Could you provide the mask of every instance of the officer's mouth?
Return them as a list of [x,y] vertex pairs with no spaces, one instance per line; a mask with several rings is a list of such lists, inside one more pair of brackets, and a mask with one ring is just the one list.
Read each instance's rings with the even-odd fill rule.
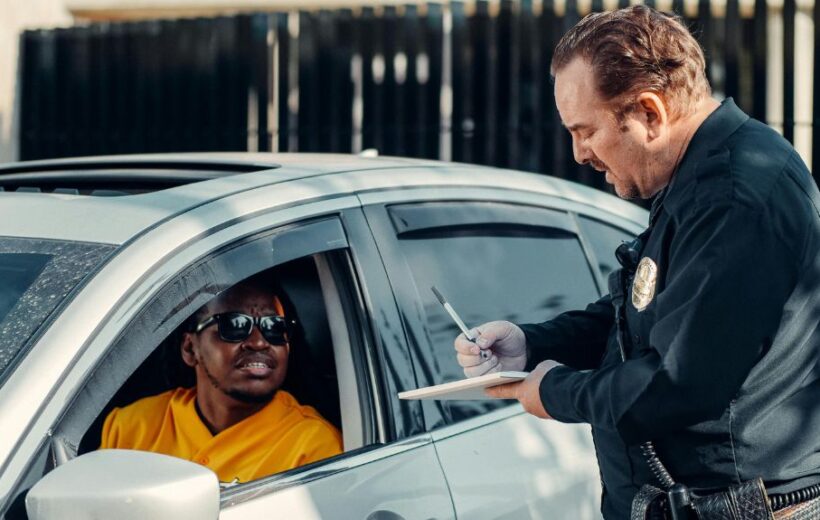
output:
[[596,161],[592,161],[591,163],[590,161],[590,166],[595,170],[599,172],[604,173],[604,172],[608,173],[608,169],[606,165],[602,163]]

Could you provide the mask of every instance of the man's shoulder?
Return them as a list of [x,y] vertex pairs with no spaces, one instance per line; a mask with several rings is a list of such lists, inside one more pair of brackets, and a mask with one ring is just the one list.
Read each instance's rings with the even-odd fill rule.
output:
[[120,408],[116,408],[110,413],[109,418],[121,423],[131,423],[139,421],[144,421],[154,417],[163,415],[173,401],[184,401],[189,398],[191,398],[193,393],[191,389],[177,388],[159,394],[142,398],[130,404]]
[[335,433],[339,433],[337,429],[319,413],[316,409],[311,406],[302,404],[291,394],[283,390],[278,391],[275,399],[278,403],[292,419],[295,427],[310,428],[320,430],[327,430]]
[[744,208],[753,212],[763,212],[796,203],[802,196],[801,183],[811,179],[810,173],[791,144],[773,129],[755,119],[750,119],[743,124],[725,141],[718,144],[695,164],[691,179],[669,206],[674,213],[683,214],[706,207],[723,206]]

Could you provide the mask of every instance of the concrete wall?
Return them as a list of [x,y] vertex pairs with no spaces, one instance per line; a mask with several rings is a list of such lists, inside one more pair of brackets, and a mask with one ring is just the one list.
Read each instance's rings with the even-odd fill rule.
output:
[[17,136],[19,125],[17,120],[18,112],[15,108],[18,98],[18,56],[19,38],[22,31],[28,28],[48,28],[71,24],[72,19],[65,5],[65,0],[0,0],[0,163],[16,160],[18,151]]

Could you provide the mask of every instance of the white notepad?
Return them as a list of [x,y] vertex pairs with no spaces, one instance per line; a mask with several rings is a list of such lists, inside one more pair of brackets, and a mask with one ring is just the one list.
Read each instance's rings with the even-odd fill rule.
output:
[[397,395],[401,399],[453,400],[478,400],[495,399],[484,394],[485,388],[522,380],[529,374],[526,372],[504,371],[442,384],[401,392]]

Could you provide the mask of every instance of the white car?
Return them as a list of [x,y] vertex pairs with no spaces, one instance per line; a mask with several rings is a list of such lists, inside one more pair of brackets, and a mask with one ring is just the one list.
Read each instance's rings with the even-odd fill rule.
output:
[[[0,172],[0,518],[49,519],[300,519],[599,518],[599,475],[588,425],[567,425],[530,416],[515,401],[400,401],[398,392],[464,378],[452,348],[458,330],[429,289],[436,285],[470,327],[495,318],[524,323],[544,320],[566,310],[581,308],[605,291],[605,275],[613,268],[615,247],[644,229],[648,212],[608,194],[550,177],[472,165],[394,158],[288,154],[179,154],[92,158],[8,164]],[[286,388],[341,429],[345,453],[333,458],[244,484],[221,487],[211,471],[195,463],[146,452],[97,451],[101,422],[110,409],[181,384],[174,373],[173,334],[190,314],[219,291],[269,267],[276,271],[297,312],[304,336],[293,348]]]

